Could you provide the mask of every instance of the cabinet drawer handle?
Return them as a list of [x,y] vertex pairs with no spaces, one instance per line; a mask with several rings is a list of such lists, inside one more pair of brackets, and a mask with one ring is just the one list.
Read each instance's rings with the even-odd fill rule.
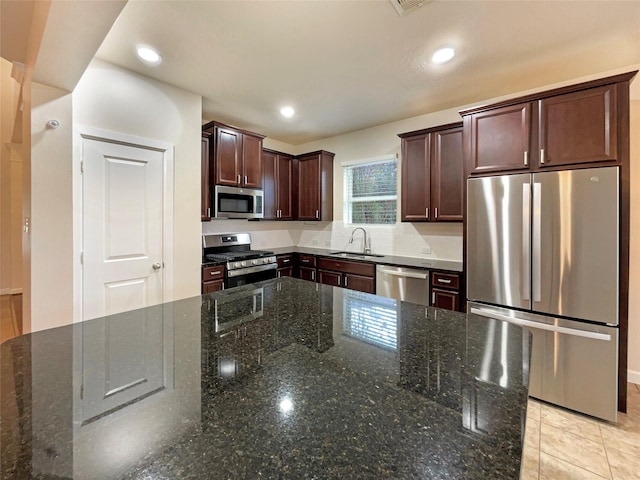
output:
[[449,284],[453,283],[451,279],[444,279],[438,278],[438,283]]
[[545,153],[544,149],[541,149],[540,152],[540,163],[543,164],[545,163]]
[[290,259],[283,259],[283,263],[287,263],[290,262]]
[[311,261],[308,259],[303,259],[302,262],[304,263],[308,263]]
[[210,274],[212,276],[219,275],[223,273],[222,271],[211,271]]

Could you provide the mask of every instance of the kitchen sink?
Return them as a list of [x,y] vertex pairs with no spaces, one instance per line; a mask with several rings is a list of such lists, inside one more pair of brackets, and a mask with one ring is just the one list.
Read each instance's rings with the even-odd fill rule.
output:
[[371,257],[384,257],[384,255],[374,254],[370,254],[354,252],[339,251],[337,252],[333,252],[328,255],[334,256],[338,256],[346,258],[359,258],[361,259]]

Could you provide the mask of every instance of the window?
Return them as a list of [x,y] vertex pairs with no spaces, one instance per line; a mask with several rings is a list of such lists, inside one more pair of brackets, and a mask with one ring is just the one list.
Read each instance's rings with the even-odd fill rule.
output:
[[359,224],[392,224],[396,223],[397,201],[397,160],[394,156],[374,161],[343,164],[344,168],[344,184],[345,188],[344,201],[344,223]]

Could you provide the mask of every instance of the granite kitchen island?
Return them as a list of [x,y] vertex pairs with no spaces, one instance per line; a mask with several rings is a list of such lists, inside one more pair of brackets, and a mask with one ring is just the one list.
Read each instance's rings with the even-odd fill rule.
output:
[[277,479],[514,479],[519,477],[526,414],[530,336],[521,328],[494,320],[442,310],[289,278],[281,278],[28,335],[8,341],[1,346],[2,390],[1,417],[2,479],[117,479]]

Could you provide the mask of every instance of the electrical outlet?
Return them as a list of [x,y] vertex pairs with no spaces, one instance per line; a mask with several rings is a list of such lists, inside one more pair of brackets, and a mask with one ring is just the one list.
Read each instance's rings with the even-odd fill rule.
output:
[[432,253],[432,251],[431,247],[427,246],[422,248],[421,251],[422,254],[426,254],[427,255]]

